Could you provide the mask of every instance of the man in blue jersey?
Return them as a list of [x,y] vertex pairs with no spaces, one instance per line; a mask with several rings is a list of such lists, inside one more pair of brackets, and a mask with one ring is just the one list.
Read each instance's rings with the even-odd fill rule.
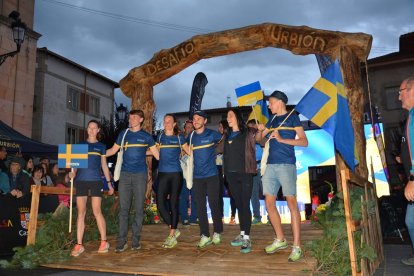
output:
[[[406,122],[405,135],[408,144],[409,154],[409,160],[404,160],[403,158],[404,165],[407,169],[408,177],[408,182],[406,185],[404,193],[408,201],[406,212],[406,216],[405,220],[412,243],[413,248],[414,250],[414,164],[413,160],[414,154],[414,76],[413,76],[406,79],[401,83],[399,91],[399,99],[402,103],[402,107],[408,111],[408,117]],[[410,256],[412,257],[405,258],[401,260],[403,264],[408,265],[414,265],[414,256]]]
[[[223,230],[223,226],[220,209],[220,184],[218,176],[218,171],[215,162],[216,155],[215,150],[216,144],[220,141],[222,136],[219,132],[205,128],[207,121],[207,114],[203,111],[196,111],[193,116],[194,132],[187,137],[187,143],[190,147],[194,155],[193,189],[196,202],[197,214],[199,218],[200,233],[201,237],[197,247],[203,248],[213,243],[217,245],[221,242],[221,234]],[[212,239],[210,236],[206,204],[206,194],[207,196],[213,219],[214,233]]]
[[298,116],[294,111],[288,113],[286,109],[286,105],[288,101],[286,94],[280,91],[274,91],[269,97],[269,107],[273,115],[265,127],[262,123],[258,125],[259,135],[255,136],[258,142],[269,134],[270,144],[269,153],[266,170],[262,178],[263,190],[268,215],[276,236],[273,243],[265,248],[266,253],[271,254],[288,247],[287,241],[284,236],[281,224],[281,219],[275,204],[278,192],[281,186],[291,214],[291,222],[294,241],[293,242],[293,249],[288,259],[290,261],[296,261],[303,257],[303,253],[300,246],[300,215],[296,198],[296,184],[297,176],[296,167],[295,146],[301,146],[306,147],[308,144],[307,138]]
[[106,152],[107,156],[112,156],[119,150],[122,144],[124,149],[123,160],[118,188],[119,198],[119,230],[115,252],[122,252],[127,249],[128,219],[132,201],[135,208],[134,222],[132,224],[132,250],[138,250],[141,248],[140,243],[140,233],[142,228],[142,224],[144,216],[144,205],[147,186],[147,175],[146,152],[148,148],[157,160],[159,159],[159,153],[155,145],[152,135],[142,129],[142,125],[144,121],[144,114],[142,110],[131,110],[129,114],[129,128],[125,130],[121,131],[113,147]]

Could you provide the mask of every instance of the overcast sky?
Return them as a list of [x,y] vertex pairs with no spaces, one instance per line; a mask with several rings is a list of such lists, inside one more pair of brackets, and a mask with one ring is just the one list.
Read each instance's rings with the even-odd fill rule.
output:
[[[54,52],[118,82],[133,68],[140,66],[150,60],[155,53],[162,49],[170,48],[195,35],[241,27],[268,22],[295,26],[306,25],[313,28],[347,32],[364,32],[373,36],[373,45],[370,58],[398,51],[399,35],[414,31],[414,0],[367,0],[363,1],[347,0],[288,0],[284,1],[260,0],[112,0],[35,0],[35,11],[34,30],[42,35],[38,42],[38,47],[45,47]],[[161,118],[165,113],[188,111],[192,83],[197,72],[205,72],[208,82],[202,105],[203,109],[224,107],[229,96],[233,105],[237,105],[234,89],[258,80],[267,95],[276,89],[285,91],[289,97],[289,103],[295,105],[321,75],[314,55],[297,56],[283,49],[267,48],[259,50],[202,60],[154,87],[154,97],[157,107],[157,116]],[[119,89],[114,100],[118,103],[130,104],[130,99],[125,97]]]

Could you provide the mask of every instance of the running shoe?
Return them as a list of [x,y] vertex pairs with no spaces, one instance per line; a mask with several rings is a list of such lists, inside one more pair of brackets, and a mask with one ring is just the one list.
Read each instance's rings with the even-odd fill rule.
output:
[[243,236],[241,235],[237,235],[239,236],[236,236],[234,240],[231,241],[231,245],[234,246],[242,246],[243,242]]
[[106,241],[101,241],[100,248],[99,246],[98,253],[107,253],[110,247],[110,244]]
[[128,244],[126,242],[123,244],[118,244],[115,249],[116,254],[117,253],[120,253],[124,251],[128,248]]
[[202,248],[208,247],[207,246],[212,244],[212,242],[211,238],[203,235],[202,234],[199,243],[198,241],[197,247],[201,249]]
[[232,225],[236,225],[236,222],[235,217],[231,217],[229,223],[227,224]]
[[84,246],[80,244],[76,244],[71,252],[71,256],[76,257],[77,257],[82,254],[85,250]]
[[251,251],[251,243],[250,239],[243,239],[242,241],[242,245],[240,251],[240,252],[244,254],[252,252]]
[[291,262],[295,262],[299,260],[303,257],[303,253],[302,249],[298,246],[294,246],[293,245],[291,254],[289,256],[288,261]]
[[277,240],[279,239],[274,239],[273,243],[265,248],[265,252],[268,254],[272,254],[280,250],[287,248],[288,246],[286,239],[282,240],[284,241]]
[[221,243],[221,234],[214,232],[213,236],[212,241],[215,245],[217,245]]
[[254,217],[252,221],[251,225],[261,225],[262,223],[261,218],[258,217]]
[[164,248],[172,248],[176,246],[178,242],[177,241],[175,236],[171,236],[169,235],[165,241],[162,246]]

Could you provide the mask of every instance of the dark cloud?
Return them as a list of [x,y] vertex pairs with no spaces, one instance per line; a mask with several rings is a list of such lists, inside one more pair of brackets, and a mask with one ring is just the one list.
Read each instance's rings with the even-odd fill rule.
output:
[[[304,25],[321,29],[349,32],[363,32],[373,35],[373,45],[370,58],[398,50],[398,40],[400,35],[414,30],[414,23],[410,20],[414,5],[412,0],[381,1],[373,0],[362,1],[350,0],[318,0],[312,1],[304,0],[284,1],[248,0],[177,1],[157,0],[146,1],[110,0],[36,0],[35,5],[35,15],[34,30],[42,34],[38,43],[38,47],[47,47],[53,51],[116,81],[122,79],[130,69],[144,64],[159,50],[172,47],[195,35],[269,22],[297,26]],[[308,90],[319,76],[319,70],[314,56],[296,56],[285,50],[268,48],[214,58],[200,61],[167,80],[154,87],[154,96],[157,106],[157,114],[161,116],[168,112],[188,111],[190,92],[194,76],[201,71],[205,73],[209,81],[203,103],[204,108],[224,107],[228,97],[236,104],[234,88],[259,80],[265,92],[269,93],[275,89],[284,90],[289,94],[289,103],[296,103]],[[116,101],[127,103],[128,99],[117,90]]]

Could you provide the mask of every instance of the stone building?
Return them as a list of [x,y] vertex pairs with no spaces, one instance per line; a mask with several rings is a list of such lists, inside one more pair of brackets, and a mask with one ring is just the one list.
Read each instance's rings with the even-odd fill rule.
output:
[[[383,125],[385,145],[387,161],[391,179],[391,184],[395,184],[399,183],[399,178],[394,157],[397,153],[399,149],[401,131],[401,127],[407,116],[407,112],[401,108],[401,103],[398,99],[399,93],[399,87],[402,81],[409,76],[414,76],[414,31],[400,36],[399,41],[399,51],[368,60],[368,72],[372,104],[378,107]],[[366,80],[365,67],[362,73],[364,82]],[[368,90],[365,82],[366,92]]]
[[13,21],[9,16],[12,11],[17,11],[20,15],[21,21],[25,23],[27,27],[26,36],[18,54],[12,57],[7,58],[0,66],[0,112],[1,120],[14,129],[25,135],[30,137],[32,133],[32,117],[35,76],[35,68],[37,41],[41,35],[33,31],[34,1],[0,0],[0,56],[12,52],[16,50],[16,44],[13,39],[11,25]]
[[36,81],[33,110],[33,138],[43,142],[51,144],[76,143],[85,139],[85,128],[89,120],[93,119],[100,121],[102,117],[110,119],[113,114],[114,100],[114,90],[119,87],[118,83],[76,63],[45,48],[39,48],[37,51]]

